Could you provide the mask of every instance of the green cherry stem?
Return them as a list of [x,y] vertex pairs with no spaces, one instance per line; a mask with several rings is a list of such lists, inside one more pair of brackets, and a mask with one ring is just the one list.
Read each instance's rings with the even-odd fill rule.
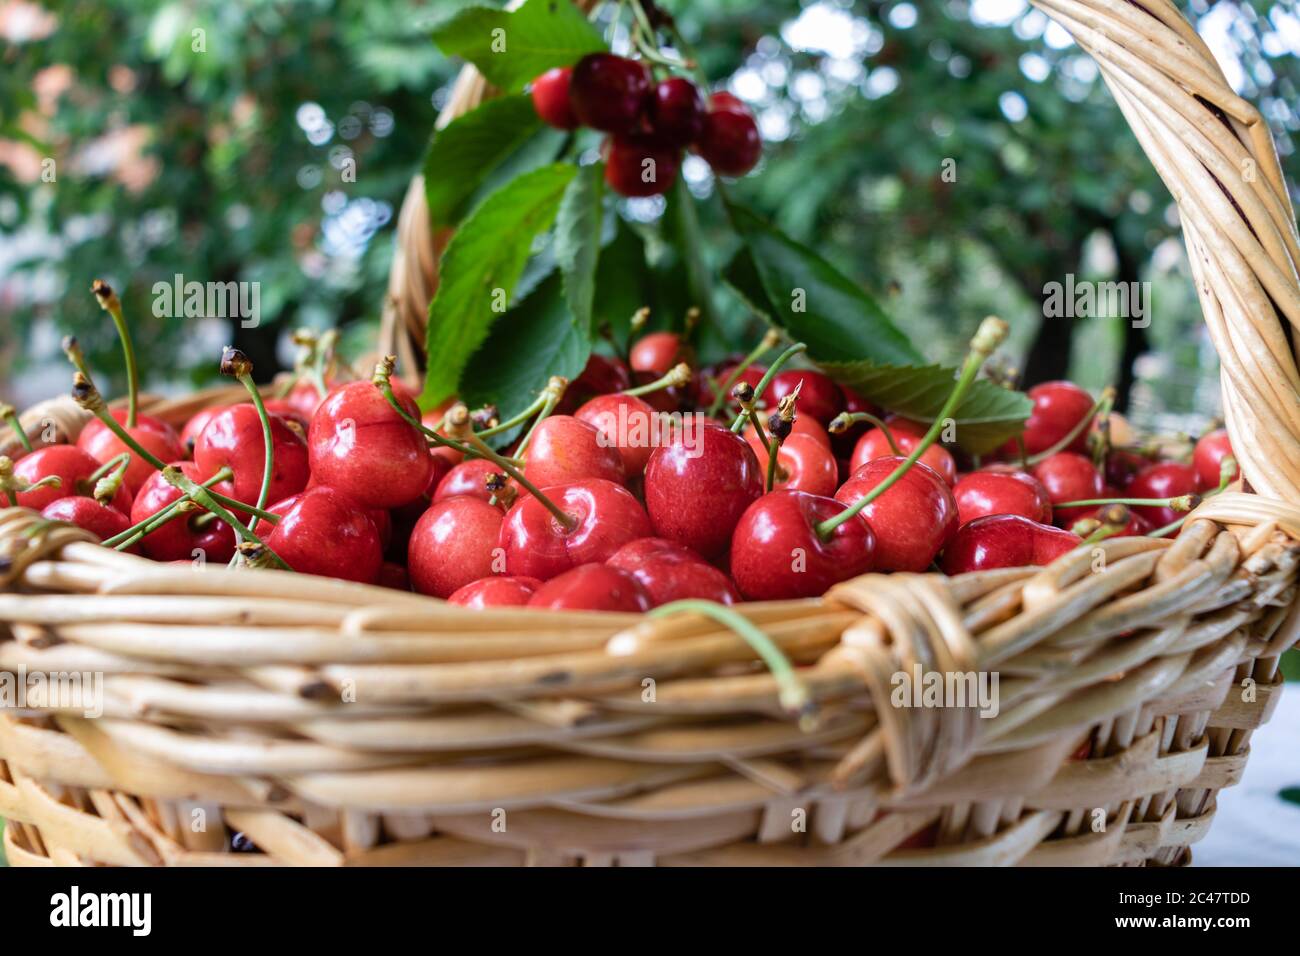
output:
[[265,513],[274,471],[274,453],[271,423],[260,392],[252,378],[253,364],[246,354],[228,345],[222,352],[220,371],[222,375],[236,378],[247,390],[258,415],[262,430],[264,445],[264,472],[255,507],[248,510],[252,516],[249,526],[251,531],[256,531],[259,519]]
[[124,452],[111,458],[92,473],[87,480],[92,484],[96,482],[125,465],[129,466],[131,459],[131,453]]
[[1109,386],[1104,389],[1092,408],[1070,431],[1050,447],[1025,459],[1026,466],[1031,467],[1066,449],[1099,417],[1108,417],[1116,396],[1115,388]]
[[[1225,491],[1238,467],[1236,459],[1230,455],[1222,459],[1220,465],[1220,479],[1218,487],[1200,496],[1201,502]],[[1147,534],[1148,537],[1162,537],[1169,532],[1178,530],[1185,522],[1187,517],[1186,515],[1165,526],[1155,529]]]
[[61,488],[62,481],[58,475],[49,475],[35,482],[31,482],[20,476],[15,476],[12,458],[0,455],[0,490],[5,493],[12,507],[18,507],[17,494],[48,487]]
[[80,373],[88,379],[91,379],[91,374],[83,352],[76,337],[72,335],[65,335],[61,342],[62,350],[76,371]]
[[867,422],[879,429],[885,437],[892,454],[899,457],[903,454],[893,435],[892,431],[884,421],[874,414],[863,412],[852,413],[842,412],[833,419],[827,426],[828,433],[839,434],[845,432],[855,424],[862,422]]
[[685,599],[667,603],[648,612],[649,617],[663,617],[681,613],[696,613],[706,616],[731,629],[749,645],[768,668],[777,684],[779,701],[788,712],[799,715],[801,724],[807,726],[813,718],[814,703],[807,687],[799,676],[789,659],[775,642],[751,621],[735,610],[717,603],[701,599]]
[[[767,386],[784,365],[795,355],[806,351],[807,345],[801,342],[790,346],[773,361],[754,389],[754,402],[760,401]],[[743,412],[737,415],[731,426],[732,432],[739,432],[743,426],[745,416]]]
[[1189,511],[1196,507],[1202,499],[1199,495],[1190,494],[1181,496],[1158,499],[1124,498],[1109,498],[1081,500],[1060,503],[1052,506],[1059,509],[1110,505],[1166,507],[1176,511]]
[[[188,513],[193,508],[182,508],[187,503],[192,505],[193,501],[188,495],[184,495],[163,508],[116,535],[102,542],[106,546],[122,550],[132,545],[159,527],[184,513]],[[206,489],[222,481],[228,480],[233,474],[228,467],[224,467],[200,485]]]
[[780,333],[770,328],[764,335],[759,344],[749,353],[743,359],[720,384],[716,380],[713,384],[715,388],[715,397],[707,412],[709,417],[716,417],[731,390],[742,374],[760,358],[780,343],[781,337]]
[[686,384],[690,381],[692,373],[689,365],[685,363],[679,363],[654,382],[623,390],[620,394],[631,397],[638,397],[668,388],[679,387]]
[[3,403],[0,407],[0,419],[8,422],[14,431],[20,443],[26,452],[30,453],[34,450],[31,442],[18,416],[16,409],[11,404]]
[[990,316],[983,321],[972,341],[970,349],[955,386],[924,436],[905,459],[878,485],[847,509],[815,526],[816,533],[826,541],[839,526],[855,517],[868,505],[882,495],[899,480],[937,439],[946,422],[952,415],[976,379],[982,365],[1007,335],[1008,327],[1001,319]]
[[[544,417],[549,414],[548,403],[551,410],[557,405],[568,385],[568,380],[560,376],[553,376],[528,407],[510,418],[476,433],[481,438],[488,438],[519,426],[534,416]],[[439,430],[445,429],[449,416],[449,412],[444,415],[439,425]]]
[[778,455],[781,445],[780,441],[774,433],[768,440],[767,445],[768,457],[765,480],[765,492],[770,493],[773,489],[776,475]]
[[163,476],[166,481],[183,492],[197,504],[216,515],[221,520],[232,527],[241,541],[255,543],[267,548],[276,564],[284,570],[293,569],[277,555],[254,533],[211,495],[208,489],[186,477],[179,468],[168,466],[163,469]]
[[128,408],[126,425],[129,429],[136,427],[138,420],[138,394],[139,386],[136,356],[129,329],[123,315],[120,300],[112,288],[104,280],[96,279],[92,284],[92,291],[101,307],[110,315],[116,327],[125,357],[128,389]]
[[164,469],[167,465],[140,445],[113,416],[109,413],[102,397],[89,377],[79,371],[74,374],[73,399],[82,408],[90,412],[121,440],[129,449],[158,470]]
[[[540,411],[515,449],[515,458],[522,460],[541,422],[551,414],[561,401],[569,383],[563,376],[552,376],[543,392],[544,400]],[[450,413],[445,420],[450,418]]]
[[372,381],[388,402],[406,422],[414,427],[435,443],[465,454],[485,458],[492,462],[542,503],[565,528],[571,531],[577,527],[577,520],[563,511],[526,478],[510,459],[500,455],[473,433],[468,424],[468,409],[462,404],[455,405],[444,418],[448,428],[458,433],[465,441],[442,436],[409,414],[398,401],[389,380],[395,360],[395,356],[387,356],[377,364]]

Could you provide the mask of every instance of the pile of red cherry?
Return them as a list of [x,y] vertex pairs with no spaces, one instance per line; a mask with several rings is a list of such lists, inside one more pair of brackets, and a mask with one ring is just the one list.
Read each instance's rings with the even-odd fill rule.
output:
[[655,82],[644,62],[608,53],[596,53],[583,57],[575,66],[552,69],[533,80],[531,95],[537,115],[552,127],[570,131],[584,125],[609,134],[604,147],[606,164],[605,179],[612,189],[625,196],[644,197],[665,193],[675,181],[683,149],[692,148],[720,175],[741,176],[753,169],[761,155],[761,141],[753,115],[737,97],[725,92],[714,93],[706,104],[694,82],[675,75]]
[[[1157,460],[1139,448],[1109,448],[1096,467],[1096,403],[1086,391],[1066,381],[1031,388],[1033,410],[1020,443],[1009,443],[997,462],[959,467],[959,453],[937,443],[858,514],[843,514],[891,475],[923,438],[924,426],[891,415],[884,430],[853,416],[885,414],[815,369],[785,369],[772,376],[758,401],[793,415],[771,417],[768,429],[783,436],[768,491],[768,449],[752,424],[738,430],[701,410],[717,406],[730,421],[737,407],[716,394],[729,378],[756,389],[766,369],[733,361],[683,377],[690,350],[674,332],[641,336],[624,360],[595,355],[550,414],[535,422],[517,470],[540,497],[503,473],[501,463],[431,441],[429,433],[452,434],[446,407],[421,415],[411,394],[392,383],[400,414],[373,379],[332,383],[325,395],[306,379],[268,406],[274,466],[260,533],[267,548],[295,571],[422,592],[475,608],[504,605],[638,611],[688,597],[722,602],[809,597],[864,571],[958,572],[1049,563],[1085,540],[1068,529],[1097,527],[1099,506],[1060,508],[1064,503],[1121,497],[1138,501],[1108,518],[1107,534],[1148,535],[1185,515],[1163,501],[1221,488],[1232,466],[1226,434],[1219,429],[1199,439],[1190,463]],[[128,449],[108,428],[93,420],[74,445],[47,446],[17,459],[8,480],[18,503],[110,539],[182,498],[182,492],[146,462],[133,458],[114,497],[103,505],[91,497],[91,477]],[[197,483],[229,470],[215,491],[251,507],[258,501],[264,476],[263,425],[252,403],[205,408],[178,433],[159,419],[141,415],[129,432],[141,445]],[[233,528],[197,506],[131,544],[129,549],[159,561],[229,561],[238,542]],[[654,429],[652,420],[676,412],[698,413],[698,428]],[[630,396],[634,375],[672,383]],[[57,475],[60,487],[29,487]]]

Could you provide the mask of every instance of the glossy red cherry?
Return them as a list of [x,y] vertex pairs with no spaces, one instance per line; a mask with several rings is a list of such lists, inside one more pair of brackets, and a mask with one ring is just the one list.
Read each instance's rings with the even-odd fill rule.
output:
[[500,474],[499,467],[486,459],[477,458],[464,461],[450,469],[444,479],[440,482],[432,496],[434,502],[442,501],[455,496],[466,495],[488,502],[492,496],[486,485],[486,479],[489,474]]
[[[1034,404],[1022,436],[1026,454],[1035,455],[1055,445],[1092,412],[1095,402],[1087,391],[1068,381],[1050,381],[1033,386],[1027,393]],[[1065,450],[1083,452],[1087,450],[1088,428],[1084,428]],[[1013,441],[1007,444],[1008,453],[1019,453]]]
[[817,533],[814,526],[843,512],[847,507],[834,499],[796,491],[783,490],[766,494],[748,507],[735,529],[730,552],[730,572],[740,592],[749,600],[791,599],[821,595],[831,586],[874,568],[875,536],[859,515],[838,526],[826,542]]
[[645,502],[656,535],[683,544],[710,560],[726,551],[734,528],[749,505],[763,494],[764,478],[756,457],[746,442],[726,428],[712,423],[706,423],[675,436],[667,446],[657,448],[651,456],[645,470]]
[[728,91],[717,91],[710,96],[708,107],[711,111],[731,111],[750,115],[750,108],[739,98]]
[[[1208,491],[1217,489],[1220,484],[1220,468],[1222,460],[1233,453],[1226,429],[1217,429],[1202,436],[1196,444],[1193,454],[1193,464],[1196,474],[1197,490]],[[1238,468],[1233,470],[1230,481],[1235,481],[1241,474]]]
[[734,177],[743,176],[756,165],[762,154],[762,144],[757,125],[752,115],[746,110],[714,108],[706,115],[701,133],[696,143],[696,149],[717,174]]
[[606,152],[605,182],[616,192],[627,197],[647,197],[664,194],[675,181],[680,161],[679,151],[675,148],[644,137],[615,137],[608,142]]
[[703,130],[706,106],[696,86],[690,80],[679,77],[671,77],[659,82],[654,88],[649,104],[649,121],[655,137],[673,146],[685,147],[695,142]]
[[[825,428],[812,418],[804,416],[797,416],[792,424],[791,436],[802,435],[811,439],[829,451],[832,450],[832,440]],[[742,431],[742,436],[756,451],[761,445],[754,427],[752,423],[746,425]],[[765,458],[761,461],[765,465]]]
[[[854,424],[846,430],[829,438],[838,459],[850,459],[860,437],[873,426],[864,421]],[[840,411],[851,413],[867,413],[879,416],[883,414],[879,408],[867,400],[850,387],[841,385],[840,390],[843,397],[843,405]]]
[[[192,560],[200,553],[206,562],[218,563],[229,561],[235,552],[236,538],[234,530],[222,521],[198,520],[207,512],[198,511],[173,519],[142,539],[139,546],[145,555],[157,561]],[[165,481],[161,472],[154,472],[141,488],[134,501],[131,512],[131,525],[139,524],[181,497],[181,492]],[[206,478],[195,463],[187,461],[173,462],[184,476],[197,483],[202,483]],[[233,497],[233,489],[228,481],[215,485],[215,491]]]
[[268,413],[277,415],[289,423],[293,423],[296,427],[300,427],[304,436],[309,428],[311,416],[304,413],[298,408],[285,399],[264,399],[263,404]]
[[824,426],[843,409],[844,400],[840,388],[827,376],[814,370],[788,370],[780,372],[773,377],[766,388],[762,398],[768,408],[774,409],[780,400],[798,388],[797,417],[810,417]]
[[1038,523],[1018,515],[991,515],[976,519],[962,527],[945,550],[943,560],[943,570],[950,575],[1001,568],[1039,566],[1049,564],[1081,543],[1079,536],[1052,526]]
[[[792,432],[780,446],[777,457],[777,469],[774,481],[774,487],[798,490],[821,496],[833,496],[838,485],[838,470],[836,461],[830,449],[815,438],[803,432]],[[746,436],[762,470],[766,473],[768,452],[751,428],[752,437]]]
[[[1171,498],[1197,493],[1197,473],[1192,466],[1178,462],[1163,462],[1149,466],[1137,475],[1125,491],[1125,496],[1135,498]],[[1188,513],[1161,506],[1129,506],[1134,511],[1151,524],[1152,528],[1159,528],[1177,521]]]
[[653,373],[657,377],[665,374],[679,363],[684,361],[690,363],[692,359],[691,349],[678,333],[665,331],[644,334],[632,345],[629,356],[629,364],[633,371]]
[[102,541],[113,537],[128,529],[131,523],[128,517],[116,508],[100,504],[91,497],[79,496],[71,496],[56,499],[45,506],[41,512],[43,518],[69,522],[96,535]]
[[660,538],[645,538],[628,543],[606,561],[608,565],[631,573],[645,587],[653,606],[690,598],[705,599],[728,605],[740,600],[739,594],[728,576],[682,545]]
[[[680,386],[662,387],[638,396],[655,411],[667,413],[674,413],[692,409],[697,403],[694,382],[692,381]],[[649,371],[632,371],[633,385],[637,387],[655,383],[661,376]]]
[[[941,476],[919,460],[891,487],[863,509],[860,515],[875,535],[875,570],[919,572],[925,571],[956,530],[958,519],[957,507],[950,488]],[[860,467],[835,494],[835,499],[846,506],[852,505],[886,479],[906,459],[892,456],[873,460]]]
[[[319,482],[342,492],[364,507],[397,507],[417,499],[427,488],[433,466],[424,435],[399,416],[375,386],[366,380],[341,386],[323,402],[313,418],[308,436],[309,462],[313,474]],[[419,409],[409,397],[399,396],[399,401],[412,417],[419,419]]]
[[577,410],[574,417],[590,425],[598,431],[604,443],[617,449],[622,461],[624,475],[631,476],[642,473],[656,444],[668,436],[659,434],[657,411],[639,397],[618,394],[595,396]]
[[[125,485],[134,493],[156,472],[153,466],[129,448],[110,430],[96,419],[85,426],[76,445],[102,464],[128,451],[132,457],[124,478]],[[185,450],[175,430],[159,419],[141,415],[135,428],[126,430],[143,448],[165,463],[184,458]],[[124,425],[127,413],[114,409],[113,417]]]
[[960,525],[990,514],[1017,514],[1039,523],[1050,523],[1052,516],[1052,505],[1046,489],[1039,480],[1027,473],[1016,469],[990,469],[965,474],[953,488],[953,496],[957,506]]
[[[40,511],[55,500],[73,496],[90,496],[94,491],[90,476],[101,467],[101,463],[79,448],[68,445],[53,445],[38,449],[15,462],[13,475],[33,483],[50,476],[57,476],[60,480],[59,488],[45,487],[17,494],[18,506]],[[130,512],[133,496],[123,482],[110,505],[125,514]]]
[[263,541],[296,572],[331,577],[364,583],[377,583],[383,561],[383,552],[379,530],[367,512],[340,492],[325,486],[317,486],[277,502],[267,510],[282,517]]
[[405,566],[392,561],[386,561],[382,564],[377,582],[378,586],[400,591],[410,592],[410,583],[409,574]]
[[531,96],[536,113],[546,124],[558,129],[573,130],[579,126],[580,122],[572,107],[570,99],[570,83],[573,70],[569,67],[558,67],[549,70],[537,77],[532,83]]
[[[865,464],[873,459],[894,456],[884,432],[877,428],[872,428],[862,435],[855,447],[850,463],[850,471],[854,474]],[[891,416],[886,423],[902,454],[906,457],[919,444],[925,433],[926,429],[910,421]],[[921,455],[919,462],[927,465],[935,471],[951,486],[956,481],[956,464],[951,453],[938,444],[933,444]]]
[[219,413],[230,406],[226,405],[214,405],[201,410],[189,418],[183,427],[179,435],[180,440],[187,453],[192,456],[195,443],[198,437],[210,421]]
[[569,87],[569,95],[573,111],[582,124],[601,131],[618,134],[629,134],[638,130],[651,93],[651,78],[645,64],[609,53],[594,53],[583,57],[573,69]]
[[1064,502],[1102,498],[1103,488],[1102,477],[1087,456],[1074,452],[1059,452],[1033,466],[1031,472],[1044,486],[1053,505],[1055,523],[1067,528],[1077,520],[1081,508],[1061,509],[1055,507]]
[[583,372],[569,384],[556,410],[560,414],[571,414],[591,397],[622,391],[631,387],[631,378],[628,366],[620,359],[593,353],[589,358]]
[[568,529],[536,498],[529,496],[519,499],[508,512],[500,531],[499,546],[504,550],[505,573],[548,580],[578,565],[603,562],[627,542],[650,535],[650,524],[640,503],[621,485],[602,479],[589,479],[546,489],[546,496],[577,523]]
[[[738,363],[725,363],[714,371],[706,374],[702,372],[699,377],[700,403],[709,407],[716,398],[715,386],[719,387],[726,384]],[[736,405],[729,394],[736,384],[744,382],[756,389],[767,370],[766,366],[754,364],[745,368],[727,390],[726,403],[731,406]]]
[[482,578],[465,585],[449,596],[448,603],[475,609],[481,609],[489,607],[522,606],[527,605],[531,597],[543,582],[538,579],[529,577],[501,575]]
[[[1109,535],[1114,537],[1139,536],[1146,535],[1155,528],[1144,518],[1131,508],[1128,511],[1128,520],[1122,529]],[[1072,530],[1073,524],[1086,519],[1097,518],[1104,506],[1094,506],[1077,509],[1077,514],[1072,515],[1073,521],[1071,526],[1065,530]]]
[[1107,484],[1121,490],[1126,489],[1138,472],[1152,464],[1152,460],[1144,455],[1125,449],[1113,449],[1106,455],[1104,478]]
[[625,476],[622,458],[618,448],[612,444],[593,426],[572,416],[552,415],[539,423],[527,451],[524,476],[540,489],[589,478],[597,478],[621,483]]
[[408,565],[413,589],[421,593],[446,598],[465,585],[501,570],[496,550],[503,517],[501,510],[476,497],[458,496],[434,503],[419,520],[412,532],[408,546]]
[[639,581],[628,572],[602,564],[591,563],[573,568],[540,585],[527,604],[531,607],[561,610],[590,610],[640,613],[651,607],[649,596]]
[[[299,411],[309,422],[324,400],[314,382],[309,377],[304,376],[291,388],[285,400]],[[336,390],[342,383],[327,380],[326,385],[331,392]],[[395,389],[398,383],[394,382]]]
[[[251,403],[228,406],[213,416],[195,442],[193,459],[203,475],[211,475],[228,466],[232,472],[233,497],[247,504],[256,504],[265,473],[265,445],[262,425],[256,409]],[[270,421],[273,451],[273,469],[268,502],[281,501],[304,490],[310,477],[306,442],[277,415],[271,414]]]

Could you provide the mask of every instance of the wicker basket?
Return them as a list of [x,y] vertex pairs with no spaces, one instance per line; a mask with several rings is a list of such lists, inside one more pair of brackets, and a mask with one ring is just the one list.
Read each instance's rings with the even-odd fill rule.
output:
[[[866,575],[813,600],[741,606],[798,664],[818,707],[811,728],[781,711],[774,680],[732,632],[696,615],[662,619],[595,613],[467,612],[421,596],[274,572],[181,569],[106,550],[75,528],[33,533],[35,515],[19,508],[0,511],[0,671],[102,673],[104,716],[93,720],[33,691],[24,714],[0,713],[0,811],[11,864],[1000,864],[1182,864],[1212,821],[1217,790],[1242,778],[1251,731],[1270,716],[1280,688],[1277,659],[1298,635],[1296,588],[1300,483],[1300,383],[1288,324],[1300,318],[1295,221],[1271,142],[1258,113],[1231,92],[1207,49],[1172,5],[1161,0],[1035,0],[1092,54],[1131,125],[1178,202],[1206,319],[1221,357],[1227,422],[1252,493],[1229,491],[1199,508],[1176,541],[1117,538],[1048,567],[965,575]],[[434,280],[435,249],[418,180],[404,205],[386,324],[390,341],[412,362]],[[892,707],[891,676],[914,669],[999,673],[1001,712],[986,720],[972,708]],[[84,421],[78,409],[58,400],[25,414],[68,441]],[[147,409],[174,422],[232,393],[214,392]],[[449,114],[470,108],[487,90],[469,70],[458,81]],[[231,832],[244,832],[261,852],[230,852]]]

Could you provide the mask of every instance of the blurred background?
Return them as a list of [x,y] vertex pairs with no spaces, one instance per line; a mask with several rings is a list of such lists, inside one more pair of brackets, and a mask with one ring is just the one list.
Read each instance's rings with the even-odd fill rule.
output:
[[[104,379],[119,365],[112,330],[87,290],[101,276],[122,291],[151,388],[186,389],[214,378],[219,347],[231,341],[254,357],[260,379],[293,358],[288,336],[294,327],[342,325],[354,352],[373,341],[393,244],[396,214],[456,69],[429,42],[429,25],[459,4],[410,0],[0,0],[0,396],[21,407],[67,388],[67,370],[57,345],[62,333],[77,333]],[[1196,431],[1217,412],[1217,364],[1201,326],[1173,206],[1101,82],[1096,67],[1060,29],[1021,0],[946,0],[926,3],[770,0],[681,0],[664,3],[697,46],[709,77],[754,105],[767,144],[763,167],[736,185],[741,196],[877,292],[906,331],[935,359],[954,360],[979,317],[995,311],[1016,329],[1011,349],[1029,382],[1068,375],[1094,389],[1111,382],[1142,425]],[[1295,0],[1183,3],[1238,91],[1259,105],[1273,127],[1285,169],[1294,181],[1300,11]],[[1069,274],[1085,279],[1151,282],[1152,322],[1144,331],[1118,319],[1042,319],[1043,285]],[[154,318],[150,289],[178,274],[189,280],[260,282],[262,325],[252,330],[220,318]],[[696,160],[683,171],[710,219],[708,168]],[[942,180],[944,160],[956,160],[956,182]],[[633,211],[653,220],[654,204]]]

